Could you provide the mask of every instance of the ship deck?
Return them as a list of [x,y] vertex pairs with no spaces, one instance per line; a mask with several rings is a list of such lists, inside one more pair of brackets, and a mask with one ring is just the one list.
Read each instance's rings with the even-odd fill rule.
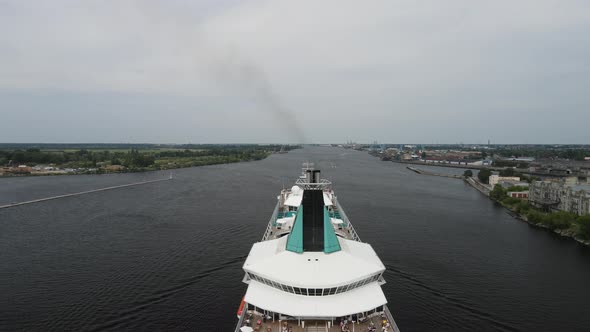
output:
[[[266,332],[331,332],[354,331],[385,331],[400,332],[388,308],[384,305],[380,311],[376,311],[357,322],[348,321],[345,326],[341,326],[341,320],[335,320],[307,319],[300,321],[296,319],[279,321],[265,320],[260,312],[246,309],[242,311],[235,332],[251,330],[247,329],[242,330],[242,326],[250,326],[253,331]],[[262,241],[272,240],[288,235],[291,231],[297,212],[285,205],[278,203],[268,223],[267,228],[263,236]],[[335,234],[339,237],[349,240],[361,242],[354,228],[334,195],[330,193],[328,197],[330,201],[328,212]],[[247,315],[252,316],[247,324]],[[383,328],[385,323],[389,324],[387,329]]]
[[[280,208],[280,204],[278,203],[268,224],[266,231],[263,236],[262,241],[273,239],[288,235],[290,232],[297,212],[285,210],[287,207]],[[348,218],[340,206],[335,196],[331,196],[332,204],[329,209],[329,215],[334,225],[332,225],[337,236],[347,239],[357,241],[361,241],[351,223],[349,222]]]
[[[354,331],[358,331],[367,332],[372,325],[376,329],[373,331],[381,331],[400,332],[394,322],[386,329],[381,329],[388,320],[384,315],[377,314],[364,320],[361,322],[349,322],[342,328],[339,321],[332,322],[323,320],[305,320],[305,327],[299,326],[298,321],[296,320],[280,321],[268,321],[264,322],[262,315],[254,313],[250,321],[250,325],[254,331],[265,332],[331,332]],[[328,329],[328,324],[332,326]]]

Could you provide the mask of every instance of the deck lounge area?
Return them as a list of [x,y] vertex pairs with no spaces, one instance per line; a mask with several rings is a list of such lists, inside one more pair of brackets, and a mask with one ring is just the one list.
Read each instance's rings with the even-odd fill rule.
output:
[[[395,323],[388,320],[385,313],[376,313],[357,322],[337,320],[330,321],[322,320],[309,320],[302,322],[295,320],[272,320],[269,316],[268,319],[264,319],[263,315],[257,312],[249,311],[247,315],[251,315],[248,321],[248,317],[244,317],[243,324],[252,328],[253,331],[260,332],[325,332],[360,331],[365,332],[370,331],[381,332],[385,331],[394,332],[399,332]],[[237,332],[244,331],[238,329]]]

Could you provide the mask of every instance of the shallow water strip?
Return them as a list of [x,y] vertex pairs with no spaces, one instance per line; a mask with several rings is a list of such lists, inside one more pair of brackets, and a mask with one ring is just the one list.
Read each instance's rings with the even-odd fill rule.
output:
[[97,189],[67,194],[54,196],[32,200],[27,201],[8,204],[4,205],[0,205],[0,209],[2,209],[24,205],[42,202],[57,199],[75,196],[104,191],[121,188],[135,186],[157,182],[164,181],[172,180],[172,177],[168,178],[160,179],[144,181],[128,184],[126,184]]

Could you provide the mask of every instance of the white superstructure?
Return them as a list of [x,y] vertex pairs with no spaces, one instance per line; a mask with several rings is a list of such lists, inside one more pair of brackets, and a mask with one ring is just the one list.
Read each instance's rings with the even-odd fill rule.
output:
[[312,325],[317,331],[347,331],[354,324],[365,331],[378,328],[390,331],[399,331],[386,306],[387,301],[381,287],[385,282],[382,276],[385,267],[371,246],[361,241],[340,206],[331,188],[331,182],[319,179],[319,172],[307,164],[302,175],[291,189],[282,191],[262,241],[254,244],[243,266],[245,273],[244,281],[248,287],[238,314],[239,320],[236,331],[248,329],[246,325],[266,331],[308,331]]

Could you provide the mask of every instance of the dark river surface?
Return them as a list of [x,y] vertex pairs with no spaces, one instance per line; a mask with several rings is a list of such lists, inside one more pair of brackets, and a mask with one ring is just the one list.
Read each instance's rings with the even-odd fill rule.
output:
[[[415,174],[399,164],[382,162],[366,153],[334,148],[312,147],[272,156],[262,161],[174,170],[174,180],[77,196],[0,210],[0,331],[233,331],[236,321],[236,311],[246,288],[241,267],[253,242],[260,241],[281,187],[293,185],[303,161],[314,161],[325,177],[333,181],[336,194],[363,241],[371,243],[387,268],[384,289],[392,311],[401,331],[590,331],[590,249],[575,242],[515,220],[503,209],[460,180]],[[165,177],[168,171],[138,174],[17,178],[0,178],[0,204]]]

